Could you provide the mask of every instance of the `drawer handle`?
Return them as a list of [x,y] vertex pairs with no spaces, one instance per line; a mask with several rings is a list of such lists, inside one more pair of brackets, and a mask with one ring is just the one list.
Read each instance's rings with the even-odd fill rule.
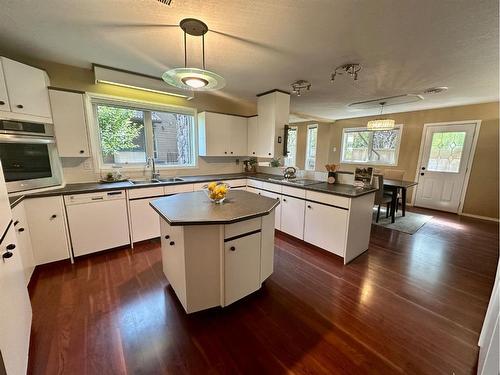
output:
[[25,107],[21,104],[18,104],[16,107],[20,109],[24,108]]
[[15,226],[19,224],[19,220],[17,220],[12,224]]
[[175,242],[174,241],[170,241],[169,245],[170,243],[170,247],[171,246],[175,245]]
[[169,238],[170,240],[170,236],[169,235],[165,235],[165,237],[164,238],[168,240]]
[[120,195],[123,193],[120,191],[116,192],[108,192],[107,194],[108,196],[115,195]]
[[25,228],[22,228],[22,227],[18,229],[18,232],[24,232],[25,230]]
[[235,251],[236,250],[235,246],[231,246],[230,249],[231,251]]
[[103,200],[103,199],[102,195],[101,197],[93,197],[90,199],[95,201],[96,200]]
[[5,101],[1,100],[0,101],[0,105],[5,105]]
[[54,215],[51,215],[50,219],[54,219],[58,216],[56,214],[52,214]]

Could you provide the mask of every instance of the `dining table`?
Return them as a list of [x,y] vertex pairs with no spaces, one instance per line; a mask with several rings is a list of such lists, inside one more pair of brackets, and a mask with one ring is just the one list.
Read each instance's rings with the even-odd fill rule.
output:
[[404,217],[406,213],[406,207],[407,189],[411,187],[416,186],[419,182],[404,180],[384,179],[384,190],[390,191],[392,195],[391,208],[391,222],[394,223],[395,221],[395,215],[396,209],[398,202],[398,194],[401,190],[402,208],[402,216]]

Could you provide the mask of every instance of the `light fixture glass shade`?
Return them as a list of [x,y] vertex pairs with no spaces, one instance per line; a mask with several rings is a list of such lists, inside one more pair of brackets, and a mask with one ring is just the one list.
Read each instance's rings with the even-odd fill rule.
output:
[[162,79],[167,83],[175,87],[188,90],[205,91],[217,90],[223,88],[225,85],[225,79],[216,73],[206,70],[195,68],[175,68],[165,72],[162,76]]
[[374,120],[368,121],[367,125],[367,129],[372,130],[389,130],[394,129],[395,125],[395,120],[391,119],[376,119]]

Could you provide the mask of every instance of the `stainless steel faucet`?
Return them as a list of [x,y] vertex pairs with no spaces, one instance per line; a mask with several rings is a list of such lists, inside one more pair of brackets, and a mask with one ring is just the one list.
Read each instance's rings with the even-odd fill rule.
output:
[[148,157],[146,166],[149,167],[151,166],[152,168],[152,173],[151,178],[152,180],[159,179],[160,177],[160,173],[156,170],[156,166],[155,161],[153,157]]

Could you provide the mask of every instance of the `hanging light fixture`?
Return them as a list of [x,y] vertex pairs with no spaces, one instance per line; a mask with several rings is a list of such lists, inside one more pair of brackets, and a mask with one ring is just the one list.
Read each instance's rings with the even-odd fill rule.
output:
[[[367,129],[370,130],[389,130],[394,129],[395,125],[395,120],[386,118],[387,119],[381,118],[377,119],[368,121],[367,125]],[[381,102],[379,103],[381,107],[380,115],[382,115],[384,106],[387,102]]]
[[[205,49],[204,36],[208,31],[208,26],[203,22],[197,19],[187,18],[180,21],[180,26],[184,33],[184,68],[175,68],[167,71],[162,75],[162,79],[167,83],[171,85],[182,89],[202,91],[208,91],[221,89],[225,86],[225,82],[224,78],[217,74],[205,69]],[[194,36],[201,36],[202,40],[202,69],[196,68],[188,68],[187,63],[187,34]]]

